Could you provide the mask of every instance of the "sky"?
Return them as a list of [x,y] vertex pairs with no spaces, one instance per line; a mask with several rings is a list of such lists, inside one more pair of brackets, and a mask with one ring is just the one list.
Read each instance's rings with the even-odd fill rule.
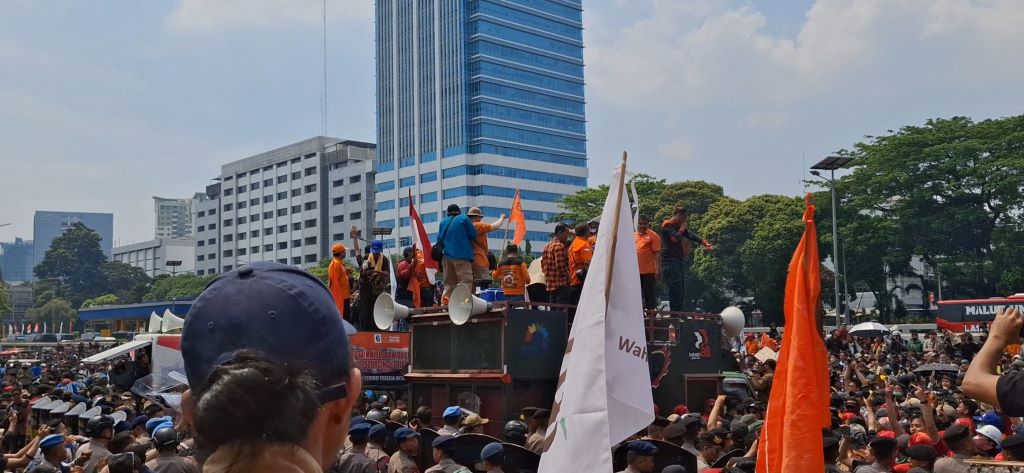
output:
[[[605,183],[624,149],[630,153],[630,168],[673,181],[695,179],[718,183],[737,199],[764,193],[799,195],[805,188],[806,168],[823,157],[872,136],[937,117],[968,116],[979,120],[1021,114],[1024,101],[1024,11],[1015,0],[583,0],[590,185]],[[113,212],[116,244],[149,240],[153,235],[153,196],[184,197],[203,190],[223,164],[319,134],[323,47],[320,0],[98,0],[79,2],[4,1],[0,6],[0,225],[0,241],[31,237],[34,210]],[[369,0],[328,0],[328,136],[375,142],[373,2]]]

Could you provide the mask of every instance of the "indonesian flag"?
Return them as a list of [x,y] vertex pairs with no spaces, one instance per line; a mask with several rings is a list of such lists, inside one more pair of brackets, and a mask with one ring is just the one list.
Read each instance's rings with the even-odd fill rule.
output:
[[[410,220],[412,227],[412,233],[413,247],[416,252],[414,258],[422,257],[428,280],[432,285],[435,281],[435,276],[438,270],[438,263],[431,258],[432,246],[422,221],[417,211],[416,211],[410,189],[409,194],[409,210]],[[410,277],[407,288],[412,293],[413,301],[415,307],[422,307],[419,282],[415,277]]]
[[613,172],[611,189],[605,202],[595,250],[566,347],[548,428],[538,471],[542,473],[583,472],[613,472],[612,447],[650,424],[654,417],[637,256],[634,245],[629,203],[624,194],[625,161]]
[[40,323],[37,322],[35,325],[34,332],[37,333],[41,333],[41,328]]
[[763,427],[759,436],[756,473],[804,472],[820,470],[824,461],[822,429],[831,425],[829,409],[830,394],[827,353],[817,327],[816,316],[820,300],[820,265],[814,216],[815,207],[810,203],[810,194],[807,194],[804,216],[805,231],[788,267],[784,304],[786,340],[779,355]]
[[513,236],[512,243],[517,246],[521,244],[525,238],[526,234],[526,223],[521,201],[520,196],[520,192],[517,188],[514,198],[510,214],[510,222],[515,223],[515,228]]

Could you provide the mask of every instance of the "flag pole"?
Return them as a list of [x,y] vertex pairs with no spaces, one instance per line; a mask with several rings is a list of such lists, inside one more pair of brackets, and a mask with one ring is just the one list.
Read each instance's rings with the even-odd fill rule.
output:
[[[624,191],[627,156],[627,152],[623,150],[622,160],[620,167],[618,186],[618,194],[616,197],[616,209],[621,209],[622,198]],[[606,275],[604,293],[606,310],[609,300],[615,257],[607,258]],[[609,255],[615,255],[617,244],[617,230],[620,223],[621,211],[616,211],[612,224],[612,229],[610,233],[611,243]],[[607,316],[607,309],[605,315]]]
[[[508,234],[509,228],[511,221],[511,216],[514,209],[510,207],[508,218],[505,223],[504,238],[501,250],[501,257],[498,261],[503,260],[506,255],[506,251],[508,239]],[[519,193],[519,188],[517,188],[515,195],[513,199],[513,208],[515,202],[516,197],[518,197]]]

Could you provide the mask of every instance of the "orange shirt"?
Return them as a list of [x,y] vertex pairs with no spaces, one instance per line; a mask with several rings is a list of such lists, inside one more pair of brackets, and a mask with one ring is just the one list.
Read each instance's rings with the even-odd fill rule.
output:
[[593,249],[591,245],[588,241],[581,238],[575,238],[569,248],[569,259],[570,285],[580,285],[583,281],[579,279],[577,272],[580,269],[587,268],[593,257]]
[[328,269],[328,286],[336,305],[339,309],[339,313],[343,313],[344,301],[351,298],[351,290],[347,271],[341,259],[333,257]]
[[655,232],[648,229],[645,233],[634,233],[636,247],[640,274],[645,275],[657,274],[658,270],[658,264],[661,248],[661,240],[659,235]]
[[530,277],[526,265],[519,260],[506,260],[500,263],[495,271],[493,271],[492,276],[499,284],[505,295],[516,296],[522,296],[525,292],[525,288],[530,282]]
[[752,338],[750,338],[745,341],[745,349],[747,354],[752,355],[756,354],[759,351],[758,342]]
[[1021,351],[1021,344],[1012,344],[1006,346],[1005,350],[1007,354],[1011,357],[1017,356]]
[[477,222],[473,224],[477,232],[477,236],[472,244],[474,256],[473,266],[477,267],[488,268],[489,264],[487,256],[488,250],[487,234],[492,231],[491,228],[491,224],[481,222]]

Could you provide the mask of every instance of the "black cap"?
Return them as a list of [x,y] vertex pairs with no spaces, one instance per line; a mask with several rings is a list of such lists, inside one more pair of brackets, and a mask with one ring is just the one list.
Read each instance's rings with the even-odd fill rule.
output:
[[447,214],[449,215],[458,214],[462,213],[460,207],[456,204],[449,204],[447,207]]
[[652,425],[660,427],[667,427],[671,422],[666,418],[662,416],[656,416],[654,422],[653,420]]
[[961,441],[967,438],[970,434],[969,430],[964,426],[960,424],[953,424],[943,432],[943,440],[948,443]]
[[658,448],[653,444],[649,442],[645,441],[634,441],[629,443],[627,447],[629,451],[641,456],[653,456],[658,453]]
[[452,448],[455,446],[456,441],[456,437],[451,435],[442,435],[432,440],[432,447],[441,449]]
[[670,425],[665,428],[662,434],[665,439],[669,440],[683,437],[687,432],[688,429],[683,425],[678,422]]
[[937,457],[938,453],[934,447],[927,445],[919,445],[911,445],[906,449],[906,453],[909,458],[919,461],[931,462]]
[[538,420],[549,420],[551,412],[549,409],[537,409],[533,416],[533,419]]
[[350,360],[347,335],[355,331],[348,323],[343,321],[329,291],[321,281],[304,270],[288,265],[269,262],[254,262],[222,275],[210,283],[193,303],[184,323],[181,346],[187,378],[193,392],[206,389],[211,372],[218,366],[230,360],[238,351],[248,349],[260,351],[279,362],[301,364],[313,370],[314,378],[321,386],[321,401],[326,402],[344,396],[344,385],[338,384],[348,375]]
[[1007,449],[1021,449],[1024,445],[1024,436],[1014,434],[1009,436],[1008,436],[1002,441],[1001,446],[1004,450]]

